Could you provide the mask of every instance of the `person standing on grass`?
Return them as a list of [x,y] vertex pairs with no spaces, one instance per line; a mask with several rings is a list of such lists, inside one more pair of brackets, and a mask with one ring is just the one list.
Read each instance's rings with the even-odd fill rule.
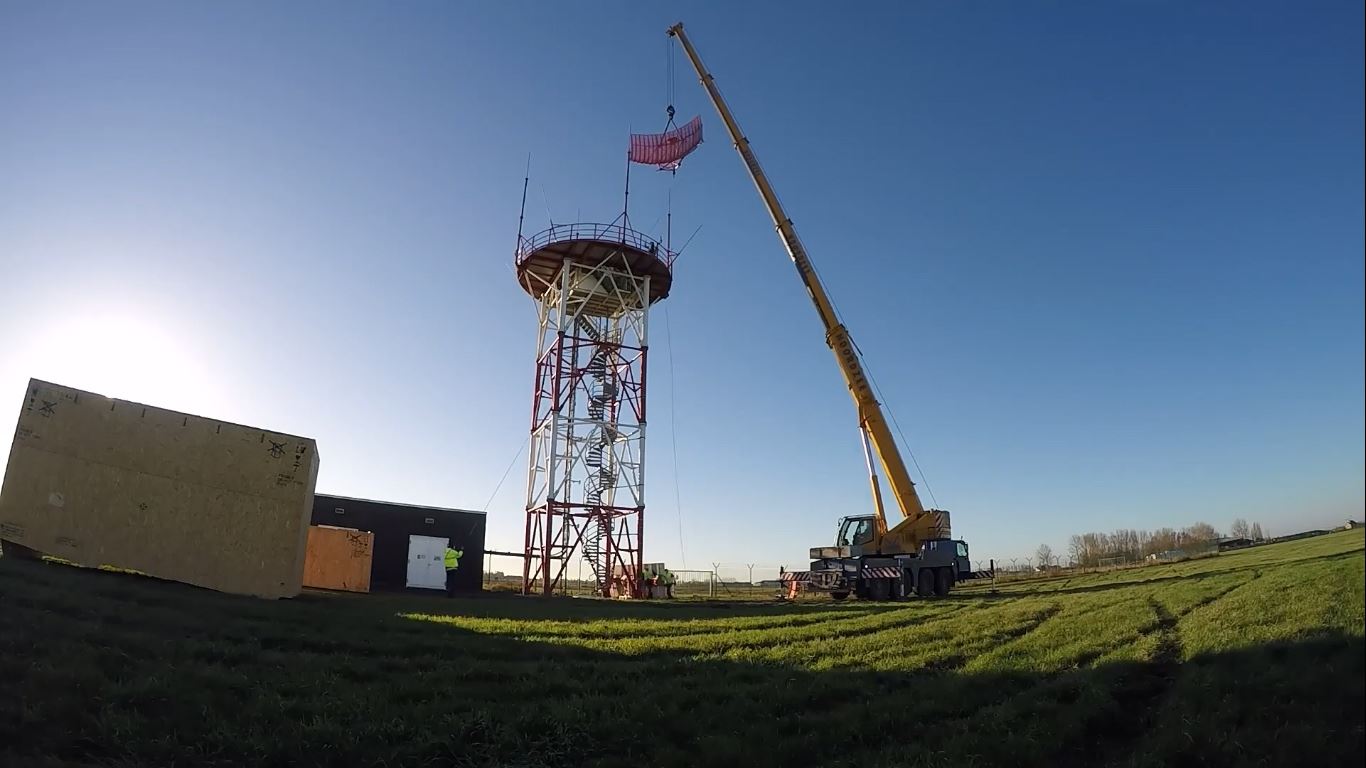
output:
[[655,575],[649,566],[643,566],[641,573],[641,582],[640,589],[642,597],[647,598],[653,597],[653,593],[652,588],[654,583]]
[[452,548],[448,543],[444,553],[444,563],[446,578],[446,593],[448,597],[453,596],[455,591],[455,576],[457,572],[460,558],[463,554],[462,550]]

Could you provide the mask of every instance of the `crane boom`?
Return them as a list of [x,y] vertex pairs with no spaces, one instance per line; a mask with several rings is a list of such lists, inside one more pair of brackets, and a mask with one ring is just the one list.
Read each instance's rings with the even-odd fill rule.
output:
[[[860,428],[883,468],[887,481],[905,519],[897,527],[932,516],[927,533],[948,537],[948,514],[938,510],[926,511],[921,502],[863,366],[851,336],[837,315],[804,247],[745,136],[685,32],[681,22],[668,29],[668,34],[677,38],[726,128],[773,221],[775,228],[814,304],[826,331],[826,342],[833,352],[857,408]],[[879,538],[888,531],[875,472],[869,462],[875,502],[877,531]]]

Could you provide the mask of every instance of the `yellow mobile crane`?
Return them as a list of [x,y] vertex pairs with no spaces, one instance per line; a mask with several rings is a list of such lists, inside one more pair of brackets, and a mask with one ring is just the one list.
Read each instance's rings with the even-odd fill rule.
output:
[[[888,599],[909,595],[912,590],[923,596],[947,594],[955,581],[976,576],[971,570],[966,542],[952,539],[949,512],[923,507],[848,330],[839,319],[794,228],[742,131],[684,30],[681,22],[668,29],[668,34],[678,40],[726,128],[825,327],[827,340],[856,405],[876,514],[842,518],[835,546],[811,548],[811,571],[784,574],[784,579],[801,581],[840,600],[852,593],[868,599]],[[889,530],[873,453],[884,472],[903,519]]]

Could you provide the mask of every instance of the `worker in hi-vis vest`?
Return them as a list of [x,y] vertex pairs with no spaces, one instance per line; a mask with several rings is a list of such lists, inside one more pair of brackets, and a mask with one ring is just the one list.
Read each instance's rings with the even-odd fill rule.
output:
[[651,597],[651,586],[654,575],[648,566],[643,566],[640,575],[640,581],[638,588],[641,596],[646,598]]
[[453,596],[455,589],[455,576],[458,569],[459,561],[464,551],[452,548],[449,543],[444,552],[444,563],[446,578],[446,590],[447,596]]

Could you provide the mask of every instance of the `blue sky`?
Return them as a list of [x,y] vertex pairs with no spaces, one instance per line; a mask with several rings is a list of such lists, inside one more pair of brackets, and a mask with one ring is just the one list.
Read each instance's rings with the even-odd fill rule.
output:
[[[536,314],[510,271],[524,163],[533,156],[528,221],[611,220],[619,210],[626,133],[663,128],[668,24],[682,18],[766,166],[955,528],[979,557],[1020,556],[1079,531],[1257,519],[1275,533],[1334,523],[1363,509],[1363,23],[1361,3],[878,3],[851,11],[826,3],[753,4],[375,3],[5,3],[0,9],[0,395],[17,405],[28,376],[318,438],[323,492],[482,509],[527,433]],[[671,186],[677,233],[703,227],[678,264],[673,296],[655,310],[647,549],[651,558],[696,568],[715,562],[802,565],[807,548],[832,539],[835,518],[870,508],[852,408],[811,307],[732,148],[679,53],[675,100],[682,117],[702,113],[709,139],[674,178],[643,170],[634,177],[632,222],[654,232]],[[490,504],[490,547],[516,548],[521,540],[524,457]]]

